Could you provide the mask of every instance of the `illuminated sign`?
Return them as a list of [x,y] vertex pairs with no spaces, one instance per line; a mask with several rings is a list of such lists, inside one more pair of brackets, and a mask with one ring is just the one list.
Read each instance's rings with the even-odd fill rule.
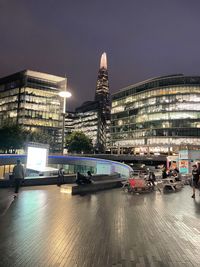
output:
[[27,169],[38,170],[38,171],[42,170],[46,167],[47,163],[48,155],[48,149],[47,145],[46,147],[36,143],[37,144],[28,144],[27,147],[27,162],[26,167]]
[[188,160],[180,160],[179,163],[179,169],[181,173],[188,173],[189,169],[189,165]]

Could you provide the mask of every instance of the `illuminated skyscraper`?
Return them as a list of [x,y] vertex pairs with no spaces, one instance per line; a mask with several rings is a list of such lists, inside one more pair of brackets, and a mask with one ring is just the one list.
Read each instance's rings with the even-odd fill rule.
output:
[[108,76],[107,61],[107,57],[105,52],[104,52],[101,57],[100,63],[100,67],[98,75],[97,82],[95,97],[95,100],[98,101],[99,106],[98,119],[98,128],[97,139],[98,141],[97,146],[97,150],[102,151],[104,152],[108,143],[107,144],[109,133],[109,128],[108,126],[110,122],[111,106]]
[[110,100],[109,83],[108,78],[107,61],[107,57],[105,52],[104,52],[101,57],[100,63],[100,67],[98,75],[97,82],[95,97],[95,101],[97,101],[99,102],[99,106],[101,110],[101,116],[102,114],[105,118],[106,119],[110,119],[110,110],[111,104]]
[[80,107],[76,108],[75,113],[68,114],[68,118],[66,118],[66,130],[73,131],[81,131],[85,133],[89,137],[92,139],[93,145],[96,152],[101,153],[105,152],[106,149],[107,137],[109,134],[107,129],[110,122],[110,111],[111,107],[109,87],[108,76],[107,64],[107,60],[106,53],[103,53],[101,57],[100,64],[100,68],[98,74],[97,82],[94,101],[88,101],[82,104]]

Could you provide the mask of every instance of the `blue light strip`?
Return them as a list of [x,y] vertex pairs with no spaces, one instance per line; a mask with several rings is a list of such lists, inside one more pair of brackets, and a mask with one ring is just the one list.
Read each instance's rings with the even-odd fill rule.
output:
[[70,161],[70,159],[73,160],[87,160],[96,161],[104,163],[114,163],[112,164],[123,166],[130,170],[131,170],[133,169],[129,166],[123,163],[120,163],[115,161],[103,159],[96,158],[84,157],[73,156],[69,156],[49,155],[49,158],[64,158],[62,159],[66,158],[64,159],[68,158]]
[[26,158],[27,156],[28,155],[24,155],[12,154],[0,154],[0,159],[3,158],[1,159],[6,158]]
[[[120,163],[115,161],[103,159],[88,157],[69,156],[53,155],[49,155],[48,158],[55,159],[65,159],[66,161],[69,160],[90,161],[94,161],[102,163],[113,163],[111,164],[122,166],[132,171],[132,168],[129,166],[123,163]],[[26,158],[27,156],[28,155],[6,154],[0,154],[0,159],[7,158]]]

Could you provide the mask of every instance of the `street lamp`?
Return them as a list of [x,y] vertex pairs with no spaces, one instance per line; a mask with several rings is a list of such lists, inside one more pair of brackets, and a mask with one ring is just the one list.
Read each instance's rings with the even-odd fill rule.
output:
[[62,116],[63,114],[62,129],[62,143],[61,147],[62,151],[62,155],[64,152],[64,147],[65,131],[65,120],[66,104],[66,98],[69,98],[73,95],[68,91],[60,91],[59,94],[59,96],[63,98],[63,112]]

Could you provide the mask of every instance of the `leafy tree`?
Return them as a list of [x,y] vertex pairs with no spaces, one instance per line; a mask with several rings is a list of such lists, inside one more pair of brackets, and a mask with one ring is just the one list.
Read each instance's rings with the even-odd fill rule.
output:
[[29,142],[35,142],[40,143],[49,144],[51,149],[53,150],[55,145],[55,143],[52,136],[47,133],[42,131],[34,132],[26,130],[20,125],[18,124],[13,124],[6,121],[0,129],[0,150],[4,153],[15,153],[16,150],[19,149],[25,148],[26,143]]
[[15,153],[16,149],[20,149],[23,147],[26,140],[26,137],[28,133],[23,127],[17,124],[12,124],[6,123],[8,124],[4,124],[0,129],[0,149],[5,153]]
[[38,132],[29,132],[28,138],[27,138],[29,142],[34,142],[46,144],[49,144],[51,150],[53,150],[55,145],[54,139],[51,135],[46,132],[40,131],[36,131]]
[[52,138],[48,133],[40,131],[36,132],[30,132],[28,137],[28,141],[40,143],[49,144],[52,142]]
[[92,152],[93,148],[92,142],[90,138],[89,138],[82,132],[74,132],[67,136],[66,141],[66,147],[67,147],[69,152],[76,153],[88,153]]

